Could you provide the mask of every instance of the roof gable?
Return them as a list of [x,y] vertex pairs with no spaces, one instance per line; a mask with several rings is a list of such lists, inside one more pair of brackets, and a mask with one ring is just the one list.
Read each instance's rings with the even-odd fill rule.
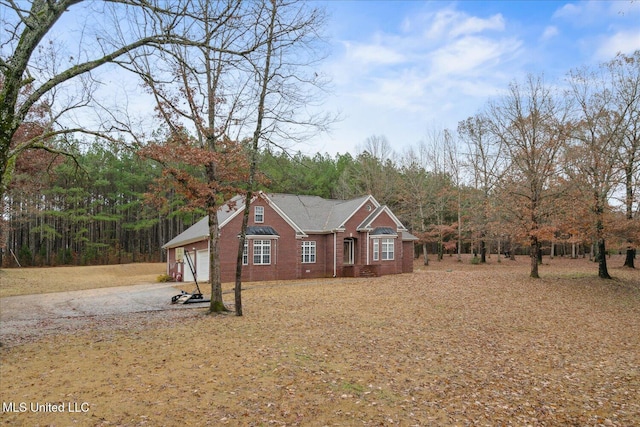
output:
[[[177,247],[203,240],[209,237],[209,232],[208,215],[204,217],[181,233],[162,246],[162,248],[168,248]],[[240,212],[242,212],[244,205],[244,196],[236,195],[218,209],[217,214],[219,227],[221,228]]]
[[383,213],[387,214],[396,225],[398,231],[406,231],[406,229],[396,216],[392,212],[386,205],[384,206],[380,206],[376,209],[359,225],[357,229],[364,231],[369,231],[373,229],[373,224],[376,219],[380,217]]
[[337,208],[335,214],[335,218],[337,221],[337,228],[344,228],[349,220],[361,209],[366,209],[365,207],[368,203],[371,204],[371,209],[374,210],[380,206],[373,196],[369,195],[360,198],[344,201]]
[[[336,230],[344,229],[347,222],[358,212],[369,204],[372,210],[370,214],[358,228],[364,230],[371,230],[373,221],[383,212],[387,213],[397,225],[398,230],[406,230],[404,227],[387,206],[381,206],[373,196],[369,195],[349,200],[327,199],[316,196],[312,196],[258,192],[251,201],[252,205],[259,198],[263,199],[271,207],[294,229],[297,235],[304,236],[310,233],[330,233]],[[165,244],[163,248],[177,247],[205,239],[209,237],[208,216],[205,217]],[[237,195],[218,209],[218,222],[221,229],[234,218],[242,213],[245,205],[243,196]]]
[[209,233],[208,216],[205,216],[196,223],[162,246],[163,249],[177,247],[192,243],[203,240],[209,237]]
[[281,215],[289,220],[299,230],[304,234],[314,232],[329,232],[343,228],[345,223],[368,201],[375,207],[380,206],[372,196],[365,196],[351,200],[325,199],[318,196],[311,196],[284,194],[263,194],[275,209],[280,211]]

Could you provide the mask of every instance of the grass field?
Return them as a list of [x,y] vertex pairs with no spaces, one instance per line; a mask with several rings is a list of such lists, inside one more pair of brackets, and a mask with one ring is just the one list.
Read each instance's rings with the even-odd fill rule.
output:
[[166,272],[166,265],[162,263],[141,263],[110,266],[69,267],[28,268],[0,269],[0,298],[10,296],[90,289],[155,282],[158,276]]
[[[553,426],[640,425],[640,271],[617,268],[624,260],[613,256],[609,263],[612,282],[596,278],[597,266],[585,260],[545,259],[540,280],[528,279],[528,258],[498,263],[494,256],[488,265],[473,265],[450,258],[424,267],[417,263],[415,273],[365,280],[359,279],[249,284],[243,293],[244,315],[205,315],[205,308],[134,314],[116,319],[92,318],[90,328],[67,330],[29,342],[0,348],[0,399],[3,403],[0,425],[160,426],[205,425],[260,426],[339,426],[512,425]],[[52,269],[43,270],[48,290],[73,288],[77,280],[83,288],[95,269],[71,268],[69,277]],[[147,270],[137,274],[132,265],[123,284],[137,284],[164,272]],[[14,269],[0,272],[0,292],[16,288]],[[40,403],[42,409],[63,407],[64,412],[34,411]],[[25,412],[7,411],[10,402],[17,411],[23,403]]]

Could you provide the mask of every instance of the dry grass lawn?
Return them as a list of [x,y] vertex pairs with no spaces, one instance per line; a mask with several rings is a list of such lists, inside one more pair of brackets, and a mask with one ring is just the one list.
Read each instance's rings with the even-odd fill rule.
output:
[[[528,259],[522,258],[479,266],[449,258],[426,267],[416,264],[416,273],[367,280],[355,279],[262,284],[249,284],[243,294],[244,316],[225,315],[209,316],[201,308],[134,314],[120,318],[94,318],[87,329],[69,329],[25,343],[5,344],[0,350],[0,397],[5,411],[0,415],[0,424],[34,426],[204,426],[208,425],[257,426],[381,426],[474,425],[555,426],[640,425],[640,271],[621,270],[622,258],[611,258],[610,271],[617,280],[605,281],[596,278],[597,266],[585,260],[545,259],[539,280],[528,279]],[[33,412],[31,404],[63,405],[64,412]],[[71,269],[66,286],[93,273],[90,269]],[[14,271],[0,273],[0,292],[13,287]],[[47,268],[48,289],[64,277]],[[26,405],[26,412],[7,412],[9,402]],[[128,284],[138,283],[139,276],[132,273]]]
[[10,296],[90,289],[155,282],[158,276],[166,272],[166,263],[140,263],[138,264],[126,264],[111,266],[65,267],[42,268],[0,269],[0,298]]

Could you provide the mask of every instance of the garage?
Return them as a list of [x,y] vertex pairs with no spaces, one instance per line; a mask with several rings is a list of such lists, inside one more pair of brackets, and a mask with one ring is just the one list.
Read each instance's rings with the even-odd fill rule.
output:
[[[194,256],[194,252],[190,251],[188,252],[188,256],[196,276],[198,282],[209,282],[209,253],[208,249],[195,251],[195,258]],[[189,262],[187,259],[187,251],[185,251],[185,257],[183,266],[184,278],[184,282],[194,282],[194,276],[189,266]]]
[[198,282],[209,282],[209,253],[208,248],[204,250],[200,250],[196,252],[196,275]]

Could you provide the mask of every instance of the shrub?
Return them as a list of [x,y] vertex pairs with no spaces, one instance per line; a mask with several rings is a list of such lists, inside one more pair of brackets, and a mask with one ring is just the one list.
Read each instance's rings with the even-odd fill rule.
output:
[[157,277],[157,282],[161,283],[172,282],[174,281],[174,278],[171,276],[167,274],[162,274]]

